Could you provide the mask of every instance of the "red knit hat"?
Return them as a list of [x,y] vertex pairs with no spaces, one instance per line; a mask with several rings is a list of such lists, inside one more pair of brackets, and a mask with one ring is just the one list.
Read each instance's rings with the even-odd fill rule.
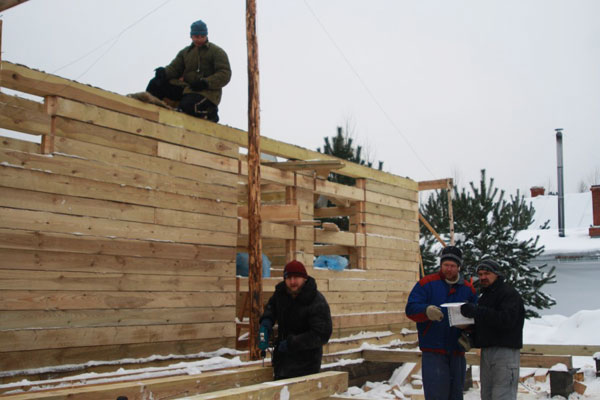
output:
[[284,279],[286,279],[291,276],[298,276],[307,279],[308,277],[305,267],[301,262],[294,260],[286,264],[286,265],[284,269]]

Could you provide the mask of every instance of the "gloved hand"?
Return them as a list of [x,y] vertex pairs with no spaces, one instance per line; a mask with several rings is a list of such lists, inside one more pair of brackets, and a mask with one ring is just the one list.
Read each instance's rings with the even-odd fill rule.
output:
[[458,343],[462,346],[466,353],[467,352],[472,348],[472,341],[471,337],[469,333],[465,331],[462,331],[460,336],[458,340]]
[[426,308],[425,312],[428,318],[433,321],[439,321],[443,320],[444,316],[442,310],[438,307],[434,305],[430,305]]
[[279,343],[278,348],[279,352],[280,352],[284,353],[288,351],[288,344],[287,340],[284,340]]
[[163,67],[159,67],[155,69],[155,78],[156,78],[160,80],[166,80],[166,69]]
[[191,84],[190,87],[195,91],[199,91],[203,90],[208,89],[208,81],[204,80],[206,79],[202,79],[198,81]]
[[474,318],[476,313],[477,307],[477,305],[473,303],[467,303],[463,304],[460,309],[461,314],[465,317],[468,318]]
[[260,322],[259,333],[259,341],[258,346],[260,350],[266,350],[269,345],[269,338],[272,333],[272,329],[273,323],[270,319],[265,318]]

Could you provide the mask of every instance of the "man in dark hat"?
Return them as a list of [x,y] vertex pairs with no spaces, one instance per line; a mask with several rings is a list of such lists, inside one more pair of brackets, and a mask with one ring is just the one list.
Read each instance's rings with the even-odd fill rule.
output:
[[317,289],[317,285],[313,277],[308,276],[304,265],[300,262],[294,260],[285,265],[284,272],[284,281],[277,284],[273,296],[270,298],[260,321],[262,335],[259,339],[265,348],[274,324],[278,323],[278,333],[274,343],[274,350],[272,360],[275,379],[283,379],[319,373],[323,351],[322,346],[327,343],[332,333],[332,321],[329,306],[325,298]]
[[417,323],[419,346],[422,353],[422,374],[425,399],[454,400],[463,398],[463,389],[466,370],[465,348],[458,343],[462,330],[449,324],[447,308],[440,306],[445,303],[464,302],[476,302],[477,298],[476,291],[470,283],[466,281],[460,272],[460,268],[462,264],[462,253],[460,249],[454,246],[446,246],[442,251],[440,257],[440,271],[426,276],[416,283],[409,296],[405,311],[407,316]]
[[475,324],[474,344],[481,349],[480,371],[481,395],[482,400],[501,399],[516,399],[519,380],[520,356],[525,311],[523,299],[516,290],[505,282],[501,272],[501,266],[497,261],[490,259],[484,259],[477,265],[477,272],[481,289],[481,296],[477,305],[468,303],[461,306],[461,314],[469,318],[474,318]]
[[168,66],[156,68],[154,78],[149,82],[146,91],[161,100],[167,99],[173,102],[179,102],[178,107],[187,114],[212,121],[218,123],[218,108],[222,95],[222,89],[230,80],[232,74],[227,54],[223,49],[208,40],[208,33],[207,26],[201,19],[191,25],[190,35],[192,43],[180,51]]

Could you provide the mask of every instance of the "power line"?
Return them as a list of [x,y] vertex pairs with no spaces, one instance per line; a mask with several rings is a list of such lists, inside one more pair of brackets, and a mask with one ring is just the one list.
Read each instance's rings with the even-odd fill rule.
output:
[[373,101],[391,125],[402,138],[415,156],[421,163],[426,170],[430,173],[433,178],[435,176],[413,147],[408,139],[397,126],[367,85],[339,46],[320,20],[308,3],[307,0],[304,0],[304,3],[310,12],[321,27],[329,39],[341,56],[367,92]]
[[150,11],[140,18],[125,28],[118,34],[114,37],[107,40],[92,50],[72,61],[53,71],[52,72],[53,74],[80,61],[112,41],[113,43],[109,46],[107,50],[102,53],[91,65],[78,76],[75,80],[79,79],[88,72],[116,45],[123,34],[130,29],[164,6],[173,0],[166,0],[158,6]]

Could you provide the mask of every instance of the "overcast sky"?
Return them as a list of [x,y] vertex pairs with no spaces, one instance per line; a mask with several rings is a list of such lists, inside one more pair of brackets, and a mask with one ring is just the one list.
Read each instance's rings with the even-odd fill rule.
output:
[[[497,185],[511,193],[537,185],[557,190],[555,128],[564,128],[565,191],[577,191],[580,182],[600,172],[600,1],[594,0],[307,0],[256,0],[259,49],[261,120],[261,135],[312,149],[323,146],[323,137],[335,135],[337,126],[349,126],[357,143],[364,145],[371,160],[384,162],[384,171],[418,180],[454,177],[462,187],[479,178],[479,170],[485,168]],[[32,0],[3,12],[2,59],[21,64],[123,94],[144,90],[156,67],[168,64],[180,49],[189,44],[189,27],[194,20],[203,19],[208,25],[209,39],[227,51],[233,70],[232,82],[225,88],[220,110],[221,123],[246,130],[247,126],[247,91],[245,2],[241,0]]]

